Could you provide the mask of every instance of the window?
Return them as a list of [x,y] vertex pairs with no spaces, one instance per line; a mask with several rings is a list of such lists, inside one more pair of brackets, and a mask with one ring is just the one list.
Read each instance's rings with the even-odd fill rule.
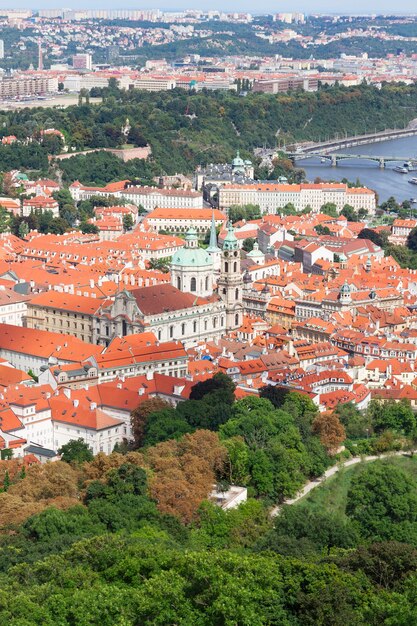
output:
[[181,289],[181,279],[178,275],[177,280],[177,287],[180,291]]
[[169,334],[170,338],[173,338],[174,331],[174,327],[172,324],[169,328]]
[[239,314],[235,314],[235,325],[238,326],[239,324]]
[[237,272],[237,262],[234,262],[234,267],[233,271],[236,272]]
[[239,290],[240,289],[236,288],[235,293],[235,299],[238,300],[239,300]]
[[205,281],[205,290],[207,291],[209,287],[209,281],[208,276],[206,276]]
[[216,328],[217,326],[217,317],[214,317],[213,320],[213,328]]
[[229,266],[228,262],[225,262],[225,272],[227,273],[229,270]]
[[181,327],[181,331],[182,335],[185,335],[185,323],[182,323]]
[[196,290],[196,278],[192,276],[190,286],[190,290],[191,292],[195,292]]
[[193,323],[193,332],[195,333],[197,330],[197,323],[195,320]]

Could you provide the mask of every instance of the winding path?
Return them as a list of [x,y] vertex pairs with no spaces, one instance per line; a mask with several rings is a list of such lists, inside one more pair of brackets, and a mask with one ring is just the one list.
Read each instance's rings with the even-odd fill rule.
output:
[[296,503],[317,487],[324,483],[326,479],[334,475],[342,469],[352,466],[361,462],[370,462],[396,456],[404,456],[412,452],[407,453],[403,450],[399,451],[391,452],[379,455],[372,455],[368,456],[354,457],[346,461],[347,462],[337,464],[328,469],[322,476],[309,482],[298,492],[294,498],[285,500],[283,503],[275,507],[271,511],[271,516],[274,517],[278,515],[283,505],[291,505]]

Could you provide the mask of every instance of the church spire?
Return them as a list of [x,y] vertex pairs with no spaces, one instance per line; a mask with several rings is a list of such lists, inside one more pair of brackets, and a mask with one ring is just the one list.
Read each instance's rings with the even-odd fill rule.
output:
[[217,235],[215,221],[214,214],[214,210],[212,210],[211,226],[210,233],[210,238],[209,243],[208,252],[215,252],[219,251],[218,245],[217,242]]

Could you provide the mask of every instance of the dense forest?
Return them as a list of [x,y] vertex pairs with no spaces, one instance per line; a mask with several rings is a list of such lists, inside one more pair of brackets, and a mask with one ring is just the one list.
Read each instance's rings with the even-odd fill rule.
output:
[[[253,158],[253,148],[265,145],[270,147],[295,141],[317,140],[336,135],[362,133],[368,130],[403,127],[412,119],[417,117],[417,86],[385,84],[381,89],[369,86],[321,88],[317,93],[297,92],[276,95],[252,93],[243,98],[232,92],[196,92],[177,89],[172,91],[152,93],[137,90],[127,91],[119,90],[114,80],[107,89],[94,91],[94,95],[103,95],[103,103],[96,105],[84,103],[64,109],[48,109],[36,108],[0,113],[0,136],[14,134],[20,141],[32,136],[37,144],[0,146],[0,171],[18,167],[46,172],[48,168],[47,156],[60,150],[56,140],[42,136],[40,131],[45,128],[55,128],[63,132],[68,146],[75,150],[90,148],[115,148],[127,143],[139,146],[148,143],[152,149],[152,159],[122,164],[114,156],[106,155],[106,163],[76,157],[59,163],[65,182],[78,178],[84,183],[103,183],[119,178],[142,178],[147,181],[161,173],[192,172],[196,166],[214,162],[229,162],[239,148],[244,158]],[[127,138],[121,131],[127,117],[132,128]]]
[[[270,505],[294,494],[307,478],[317,476],[340,458],[333,452],[342,440],[362,446],[361,451],[395,449],[394,441],[415,443],[416,419],[408,403],[383,405],[374,402],[365,415],[348,404],[332,419],[322,420],[310,398],[278,388],[264,387],[260,398],[250,397],[234,402],[234,384],[223,375],[195,385],[188,400],[173,408],[158,397],[144,401],[132,414],[134,441],[121,446],[108,457],[101,453],[94,458],[82,440],[71,442],[61,448],[62,461],[25,468],[18,459],[0,462],[0,622],[12,626],[94,626],[181,625],[257,626],[265,625],[358,626],[415,624],[417,617],[416,589],[417,541],[417,460],[411,457],[360,465],[352,476],[340,472],[335,493],[331,484],[317,490],[316,501],[284,507],[277,517],[270,517]],[[232,482],[248,486],[248,501],[227,512],[205,499],[215,483],[221,492]]]

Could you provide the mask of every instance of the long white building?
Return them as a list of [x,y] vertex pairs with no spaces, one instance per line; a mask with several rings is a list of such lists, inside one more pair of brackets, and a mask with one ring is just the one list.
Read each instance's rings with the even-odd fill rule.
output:
[[226,209],[234,205],[254,204],[259,206],[262,212],[274,214],[289,203],[293,204],[296,209],[300,211],[309,206],[317,213],[325,203],[334,203],[340,212],[347,203],[357,210],[362,208],[367,210],[369,214],[374,214],[376,207],[376,199],[375,192],[367,188],[350,188],[344,183],[296,184],[254,183],[246,184],[230,184],[220,185],[218,191],[218,205],[220,209]]
[[151,211],[157,207],[164,208],[182,208],[199,209],[203,208],[203,196],[201,192],[190,190],[171,188],[168,189],[164,188],[131,186],[121,191],[116,192],[115,196],[124,198],[137,205],[143,206],[146,211]]

